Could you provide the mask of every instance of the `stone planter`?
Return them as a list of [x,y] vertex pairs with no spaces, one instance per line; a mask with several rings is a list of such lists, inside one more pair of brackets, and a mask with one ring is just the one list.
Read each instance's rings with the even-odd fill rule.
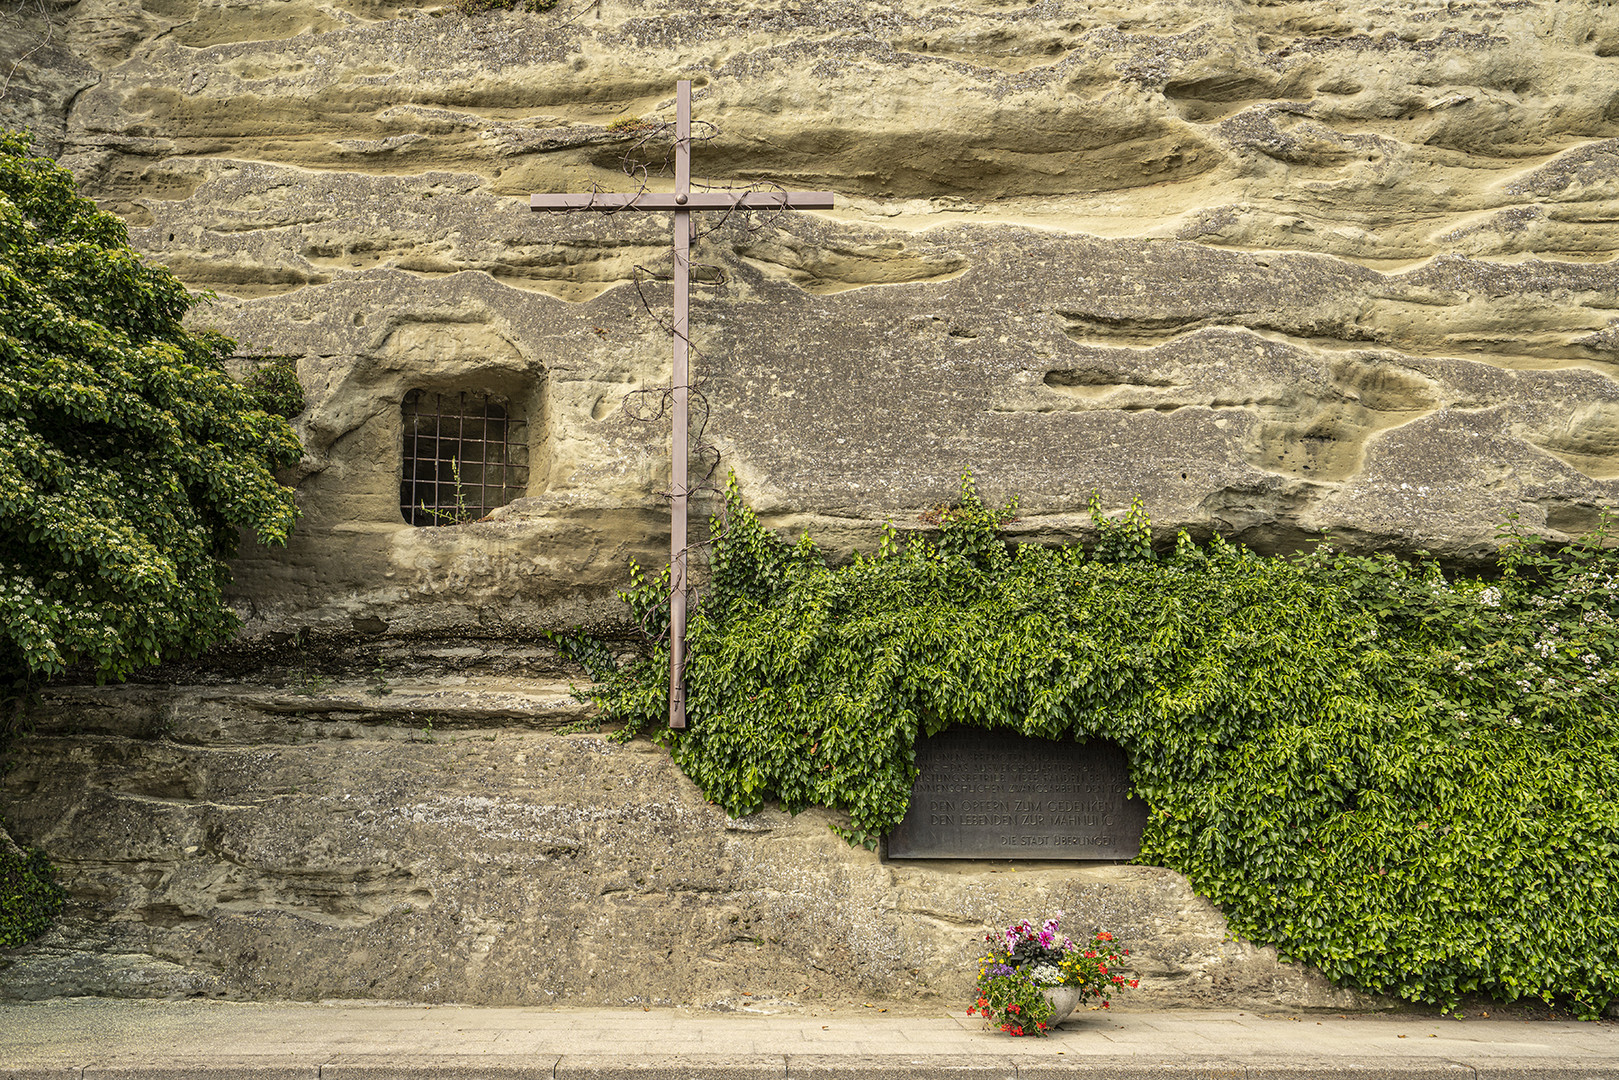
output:
[[1054,987],[1044,988],[1041,991],[1053,1008],[1053,1012],[1049,1025],[1054,1028],[1071,1014],[1076,1007],[1082,995],[1080,987],[1062,985]]

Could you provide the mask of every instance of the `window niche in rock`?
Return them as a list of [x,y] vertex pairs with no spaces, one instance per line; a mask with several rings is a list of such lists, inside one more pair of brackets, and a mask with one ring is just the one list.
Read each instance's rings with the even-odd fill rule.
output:
[[416,526],[456,525],[474,521],[528,493],[530,473],[529,417],[522,398],[484,390],[412,390],[402,400],[400,511],[405,521]]

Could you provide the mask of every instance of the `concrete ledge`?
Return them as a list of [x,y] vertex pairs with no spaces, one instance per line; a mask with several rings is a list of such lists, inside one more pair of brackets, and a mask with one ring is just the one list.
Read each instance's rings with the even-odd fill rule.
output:
[[82,1080],[319,1080],[319,1064],[264,1064],[228,1059],[218,1060],[147,1064],[141,1063],[89,1065],[82,1070]]
[[1154,1080],[1245,1080],[1245,1066],[1240,1063],[1221,1061],[1160,1060],[1148,1057],[1136,1057],[1124,1059],[1087,1056],[1061,1062],[1043,1061],[1019,1063],[1018,1080]]
[[454,1058],[383,1058],[298,1066],[212,1061],[86,1066],[0,1067],[0,1080],[396,1080],[833,1080],[1619,1080],[1619,1059],[1596,1061],[1533,1061],[1493,1063],[1478,1067],[1440,1059],[1418,1059],[1400,1063],[1341,1063],[1303,1064],[1175,1061],[1143,1056],[1124,1059],[1095,1055],[1077,1056],[1071,1061],[969,1061],[948,1055],[909,1059],[856,1054],[836,1060],[829,1056],[813,1060],[756,1058],[742,1063],[717,1054],[649,1059],[593,1057],[574,1060],[557,1056],[536,1060],[494,1055]]
[[1469,1066],[1444,1060],[1429,1060],[1386,1063],[1326,1062],[1299,1064],[1260,1064],[1247,1066],[1246,1080],[1475,1080],[1475,1070]]
[[699,1055],[629,1057],[565,1055],[556,1063],[555,1080],[785,1080],[788,1074],[786,1059],[777,1055]]
[[1000,1058],[991,1044],[982,1057],[924,1055],[910,1056],[901,1048],[895,1054],[811,1055],[789,1055],[786,1059],[786,1080],[868,1080],[873,1077],[881,1077],[885,1080],[1017,1080],[1018,1068],[1013,1060]]
[[837,1008],[764,1015],[687,1010],[487,1008],[436,1006],[75,999],[0,1006],[0,1080],[1619,1080],[1619,1023],[1419,1016],[1257,1016],[1243,1012],[1087,1013],[1044,1038],[1010,1038],[960,1015],[894,1015]]
[[405,1058],[391,1060],[372,1057],[333,1060],[319,1066],[319,1078],[325,1080],[440,1080],[553,1080],[559,1056],[552,1054],[526,1060],[500,1056],[484,1056],[430,1060]]
[[1477,1080],[1615,1080],[1619,1075],[1619,1058],[1611,1058],[1605,1062],[1585,1061],[1570,1058],[1557,1060],[1500,1062],[1486,1061],[1473,1066]]

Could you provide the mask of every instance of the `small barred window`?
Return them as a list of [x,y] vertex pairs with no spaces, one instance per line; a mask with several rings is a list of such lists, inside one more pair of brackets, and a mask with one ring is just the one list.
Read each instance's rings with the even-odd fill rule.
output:
[[413,389],[402,401],[403,437],[400,507],[405,521],[418,526],[451,525],[473,521],[525,494],[528,481],[527,422],[504,397],[475,392],[439,393]]

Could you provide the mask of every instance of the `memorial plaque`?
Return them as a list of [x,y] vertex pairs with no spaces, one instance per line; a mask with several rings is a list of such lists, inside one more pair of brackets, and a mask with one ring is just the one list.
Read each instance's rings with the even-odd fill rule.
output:
[[1037,739],[1010,733],[957,727],[917,743],[918,776],[907,815],[886,840],[889,858],[1124,860],[1136,857],[1146,822],[1146,804],[1126,796],[1131,786],[1125,752],[1116,744],[1098,741],[1079,743]]

